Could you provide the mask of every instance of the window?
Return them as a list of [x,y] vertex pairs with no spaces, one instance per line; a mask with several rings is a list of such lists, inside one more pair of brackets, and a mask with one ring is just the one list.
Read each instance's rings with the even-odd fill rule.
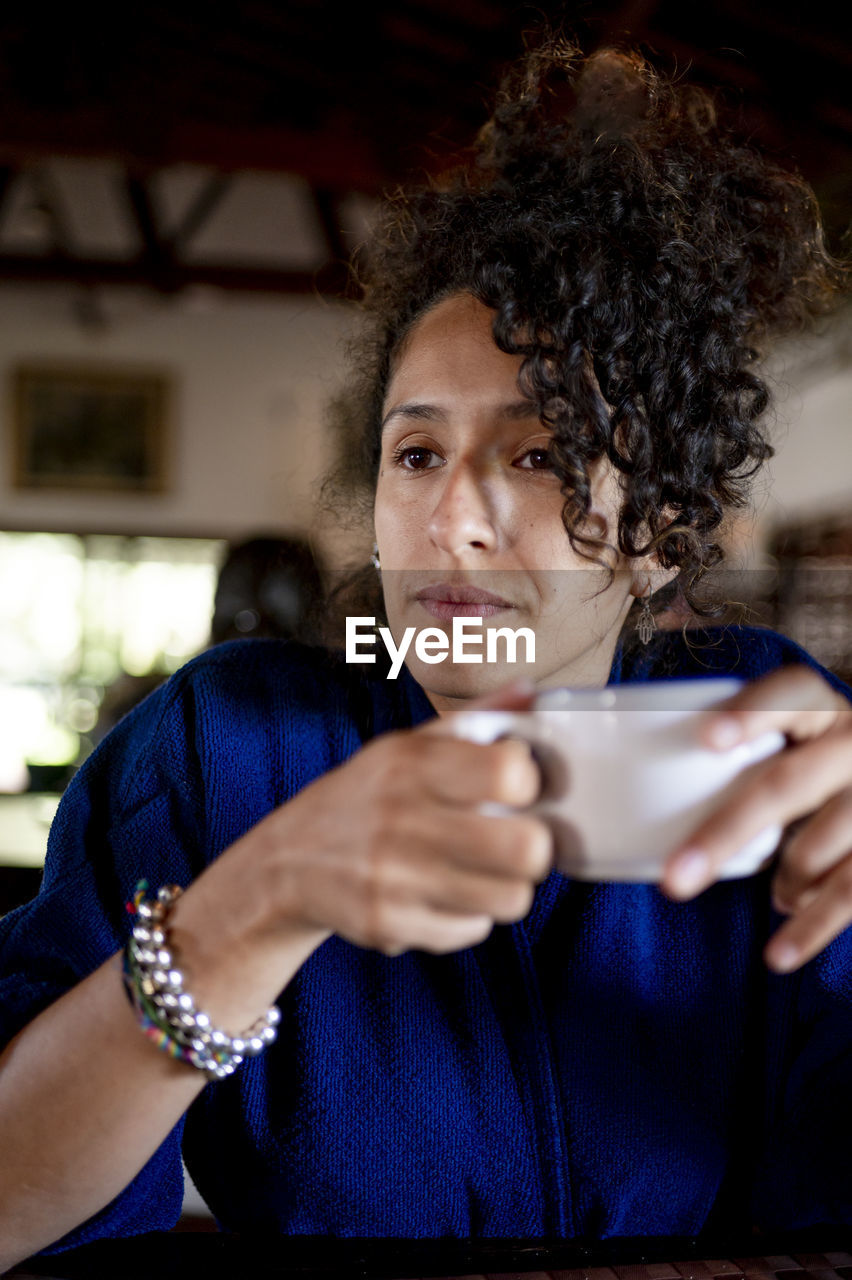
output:
[[143,693],[208,644],[217,572],[226,550],[225,541],[204,539],[0,532],[0,791],[56,790],[94,745],[106,694],[119,680]]

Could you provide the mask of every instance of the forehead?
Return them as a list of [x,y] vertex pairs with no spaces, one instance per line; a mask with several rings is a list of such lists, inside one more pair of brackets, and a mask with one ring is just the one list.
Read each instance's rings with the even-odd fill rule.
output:
[[418,394],[443,392],[451,394],[482,393],[492,388],[504,398],[507,390],[517,393],[517,377],[522,361],[520,356],[509,355],[499,349],[494,341],[492,330],[494,312],[469,294],[463,292],[442,300],[422,315],[414,324],[403,342],[397,355],[385,398],[387,407],[416,390]]

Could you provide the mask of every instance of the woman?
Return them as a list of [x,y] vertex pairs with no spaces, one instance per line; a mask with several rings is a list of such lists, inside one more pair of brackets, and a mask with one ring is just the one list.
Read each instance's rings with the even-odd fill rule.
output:
[[[632,601],[675,579],[690,599],[701,570],[719,558],[713,534],[769,448],[758,426],[767,391],[752,369],[757,337],[785,329],[822,305],[838,282],[806,188],[715,130],[705,97],[665,85],[636,59],[605,51],[580,66],[557,45],[531,55],[505,89],[470,171],[392,208],[372,253],[360,388],[349,388],[342,421],[348,477],[370,484],[379,578],[392,636],[466,615],[536,632],[535,665],[427,663],[411,651],[399,680],[276,640],[224,645],[188,665],[111,734],[70,786],[54,827],[42,893],[2,923],[2,1000],[0,1262],[44,1248],[171,1225],[180,1209],[180,1143],[194,1178],[225,1227],[309,1235],[599,1238],[852,1221],[852,1187],[840,1163],[852,1058],[852,715],[849,691],[783,637],[742,627],[657,636],[644,647],[619,640]],[[789,741],[669,862],[663,886],[574,883],[552,872],[550,833],[529,811],[539,772],[519,742],[476,745],[453,738],[447,717],[462,705],[529,706],[531,685],[587,684],[726,671],[750,683],[704,730],[719,749],[777,726]],[[225,1031],[202,1071],[151,973],[159,946],[183,969],[172,984]],[[713,883],[724,861],[765,825],[803,820],[771,870],[747,880]],[[276,1043],[239,1065],[234,1032],[253,1023],[259,1047],[274,1035],[274,1000],[282,1010]],[[154,889],[178,881],[153,942],[141,878]],[[144,941],[128,955],[122,989],[122,952],[135,919]],[[497,818],[481,810],[490,801],[516,811]]]

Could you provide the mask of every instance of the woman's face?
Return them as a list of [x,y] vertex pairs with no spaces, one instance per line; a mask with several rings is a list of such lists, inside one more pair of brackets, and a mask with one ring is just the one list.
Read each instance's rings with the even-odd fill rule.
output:
[[[637,573],[619,556],[611,586],[608,572],[573,552],[561,519],[563,501],[558,477],[548,466],[549,431],[541,424],[535,405],[520,394],[517,381],[521,358],[501,353],[491,335],[492,311],[468,294],[456,294],[434,306],[415,324],[397,360],[384,403],[380,468],[375,499],[375,529],[388,622],[397,647],[406,629],[440,628],[451,642],[453,617],[482,617],[482,628],[529,628],[535,633],[535,662],[507,662],[504,643],[497,644],[498,663],[425,662],[410,648],[405,662],[438,711],[446,711],[517,676],[528,676],[541,686],[606,684],[621,625],[634,595],[643,593],[650,575],[644,562]],[[586,530],[614,544],[620,493],[608,461],[593,476],[593,511]],[[526,645],[519,643],[517,653],[523,660]],[[485,655],[485,645],[467,651]]]

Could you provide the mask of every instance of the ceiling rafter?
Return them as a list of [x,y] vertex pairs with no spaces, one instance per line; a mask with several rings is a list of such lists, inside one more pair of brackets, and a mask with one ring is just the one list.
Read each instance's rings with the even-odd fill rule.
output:
[[[540,22],[541,11],[519,10],[514,0],[378,0],[370,6],[340,8],[333,0],[224,0],[215,14],[198,0],[176,5],[159,0],[140,0],[131,13],[113,9],[104,21],[68,11],[47,28],[25,12],[0,19],[0,269],[8,278],[144,283],[165,291],[195,283],[304,292],[346,290],[347,233],[341,215],[351,197],[364,198],[453,165],[475,137],[503,69],[522,48],[522,34]],[[852,42],[824,0],[809,0],[807,25],[798,26],[793,0],[720,0],[712,6],[685,6],[678,0],[597,0],[594,12],[577,10],[576,33],[587,48],[602,40],[639,43],[680,74],[718,89],[756,140],[798,165],[824,199],[831,235],[839,238],[850,215],[852,183],[838,175],[852,173],[852,114],[845,96]],[[311,194],[310,208],[293,188],[280,199],[293,221],[291,242],[268,235],[277,245],[270,267],[197,261],[212,245],[255,248],[234,223],[248,209],[244,198],[224,199],[251,171],[300,177]],[[111,232],[116,261],[97,262],[98,242],[90,235],[76,248],[70,232],[80,227],[79,194],[68,186],[68,169],[52,163],[74,157],[114,162],[126,176],[127,259],[118,260],[121,240]],[[44,223],[40,238],[3,237],[5,222],[21,219],[19,199],[2,195],[23,172]],[[152,201],[162,179],[174,190],[195,191],[178,218],[163,226]],[[330,261],[316,271],[291,271],[287,263],[312,262],[316,243]],[[169,177],[171,166],[199,166],[207,175]],[[254,184],[273,203],[276,183]],[[71,227],[61,205],[70,192]]]
[[33,168],[30,175],[30,179],[37,194],[39,205],[43,212],[48,223],[54,252],[65,257],[72,252],[73,238],[67,211],[61,194],[46,167],[41,165]]
[[177,262],[171,246],[160,234],[152,200],[145,179],[133,173],[127,173],[124,183],[128,204],[133,216],[143,247],[139,259],[132,265],[137,266],[156,288],[163,292],[170,292],[180,287],[176,282]]
[[2,230],[2,224],[5,211],[6,199],[13,182],[17,176],[19,170],[14,166],[6,164],[0,166],[0,230]]
[[207,178],[168,239],[174,253],[179,254],[200,231],[210,218],[233,183],[232,175],[216,173]]
[[375,194],[389,181],[386,169],[379,164],[373,142],[350,125],[310,133],[282,127],[246,128],[221,126],[198,121],[178,120],[149,147],[139,148],[137,139],[127,134],[108,111],[89,112],[48,117],[44,113],[18,114],[12,130],[0,134],[0,162],[19,167],[57,155],[110,159],[140,171],[152,171],[170,164],[195,163],[231,173],[246,170],[298,173],[310,181],[343,192],[353,190]]
[[204,264],[173,262],[166,277],[158,279],[152,276],[148,262],[143,258],[125,261],[59,256],[40,257],[8,254],[0,254],[0,278],[19,283],[65,282],[85,286],[148,286],[170,293],[192,286],[206,286],[231,291],[339,297],[351,296],[352,284],[346,263],[330,262],[313,271],[285,270],[272,267],[253,267],[208,263]]
[[346,262],[349,254],[341,229],[339,202],[334,192],[326,188],[313,188],[312,195],[313,203],[326,241],[330,260]]

